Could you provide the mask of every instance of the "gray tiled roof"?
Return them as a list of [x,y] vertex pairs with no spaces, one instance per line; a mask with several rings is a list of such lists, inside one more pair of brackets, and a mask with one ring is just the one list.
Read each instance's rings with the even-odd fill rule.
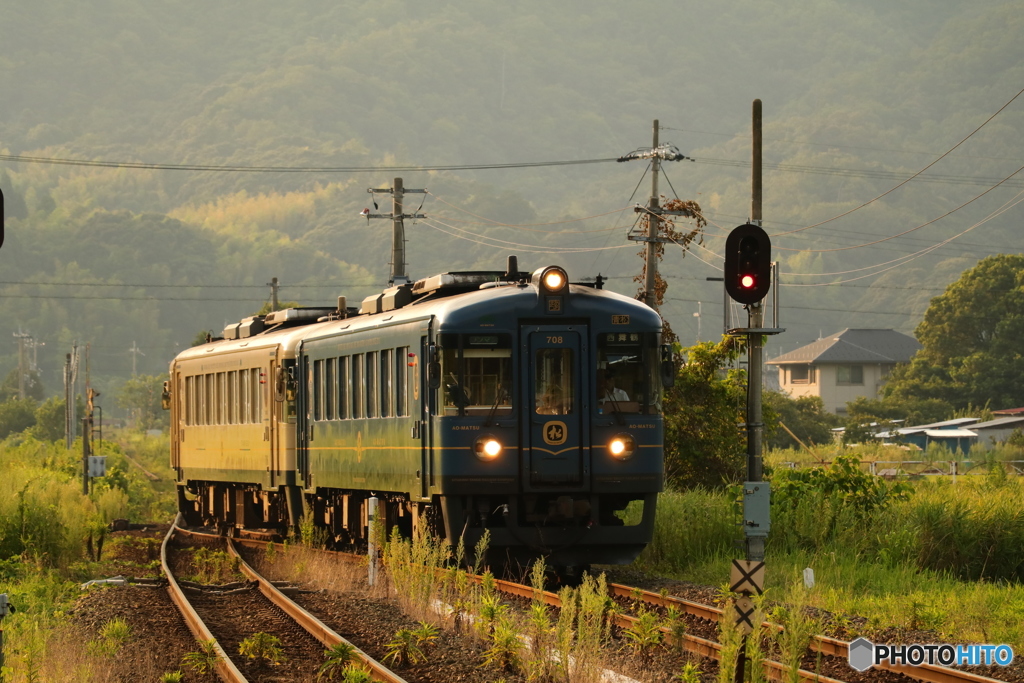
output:
[[914,338],[891,329],[847,329],[768,361],[768,364],[825,363],[845,364],[852,363],[906,363],[922,347]]
[[978,423],[971,426],[972,429],[997,428],[1005,428],[1018,423],[1024,423],[1024,415],[1018,415],[1016,416],[1004,417],[981,423]]

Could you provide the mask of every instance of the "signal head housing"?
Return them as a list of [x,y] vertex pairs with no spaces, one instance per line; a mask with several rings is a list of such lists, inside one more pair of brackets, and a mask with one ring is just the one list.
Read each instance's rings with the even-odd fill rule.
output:
[[724,278],[726,290],[730,297],[736,301],[748,305],[758,302],[765,298],[771,286],[771,241],[767,233],[758,226],[749,223],[737,227],[727,236],[725,252],[725,273]]

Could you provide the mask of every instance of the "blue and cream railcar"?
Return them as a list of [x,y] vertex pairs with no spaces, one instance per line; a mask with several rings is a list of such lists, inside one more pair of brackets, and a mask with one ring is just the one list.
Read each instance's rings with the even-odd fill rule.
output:
[[[585,284],[569,284],[564,271],[552,266],[527,276],[510,266],[507,272],[446,273],[365,300],[357,315],[341,306],[315,323],[300,325],[301,311],[273,313],[262,323],[272,329],[244,338],[214,342],[182,353],[172,366],[173,387],[186,396],[177,400],[175,458],[184,510],[195,518],[252,526],[295,523],[305,502],[317,521],[343,542],[360,542],[366,535],[368,498],[381,500],[388,524],[408,531],[421,522],[453,542],[461,536],[470,547],[489,529],[492,559],[526,560],[543,554],[551,564],[566,566],[630,562],[651,539],[656,498],[663,482],[660,318],[640,302]],[[189,425],[189,375],[221,373],[220,364],[261,360],[264,442],[259,456],[242,455],[241,443],[258,435],[254,425],[232,431],[232,423],[202,433]],[[622,512],[634,500],[643,509],[627,527]],[[242,395],[223,389],[208,400]],[[219,432],[222,443],[204,458]],[[218,419],[202,404],[204,419]],[[215,393],[222,379],[212,380]]]

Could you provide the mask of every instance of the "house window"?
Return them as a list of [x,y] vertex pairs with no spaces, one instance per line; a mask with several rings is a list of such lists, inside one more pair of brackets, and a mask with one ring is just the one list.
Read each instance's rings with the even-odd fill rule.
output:
[[836,367],[836,379],[837,385],[863,385],[863,366],[859,365],[841,365]]
[[789,365],[790,384],[815,384],[815,371],[814,366],[810,365]]

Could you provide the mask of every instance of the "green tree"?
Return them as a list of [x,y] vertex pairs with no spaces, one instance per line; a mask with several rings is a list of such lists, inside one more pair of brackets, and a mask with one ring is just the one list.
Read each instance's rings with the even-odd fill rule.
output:
[[[739,425],[745,421],[746,399],[746,372],[727,368],[742,352],[743,342],[733,337],[724,337],[719,343],[703,342],[681,350],[682,359],[673,388],[666,390],[664,404],[665,426],[665,467],[668,480],[678,486],[697,486],[718,487],[739,480],[744,470],[746,445],[745,436]],[[768,425],[775,425],[772,408],[764,403],[764,422]]]
[[35,411],[35,425],[30,428],[30,432],[35,438],[45,441],[55,441],[63,439],[65,435],[66,402],[63,398],[51,397],[42,403]]
[[931,303],[915,333],[923,347],[908,364],[895,369],[885,388],[885,397],[906,400],[934,399],[944,401],[955,408],[990,403],[993,408],[1006,408],[1024,405],[1024,288],[1024,254],[1003,254],[986,258],[964,273]]
[[891,396],[885,396],[879,399],[861,397],[847,403],[847,418],[843,439],[845,443],[860,443],[870,438],[871,434],[883,431],[888,431],[904,426],[930,423],[946,419],[953,413],[953,407],[944,400],[937,399],[906,398]]
[[166,426],[168,419],[167,413],[161,408],[161,396],[164,381],[168,380],[168,375],[164,374],[159,376],[141,375],[131,378],[124,383],[118,393],[117,398],[118,406],[129,411],[137,429],[146,430]]
[[37,404],[36,400],[32,398],[20,399],[14,398],[0,403],[0,440],[4,439],[11,434],[21,432],[35,425]]
[[764,393],[764,402],[769,405],[777,415],[780,424],[770,439],[766,439],[766,444],[772,448],[800,448],[800,444],[790,433],[809,447],[818,444],[824,444],[832,441],[832,428],[839,426],[840,422],[838,418],[825,410],[823,400],[817,396],[807,396],[792,398],[785,393],[768,391]]
[[[46,394],[37,369],[26,372],[24,380],[24,385],[25,397],[34,399],[41,402]],[[19,371],[17,367],[10,371],[2,383],[0,383],[0,401],[6,401],[19,396]]]

